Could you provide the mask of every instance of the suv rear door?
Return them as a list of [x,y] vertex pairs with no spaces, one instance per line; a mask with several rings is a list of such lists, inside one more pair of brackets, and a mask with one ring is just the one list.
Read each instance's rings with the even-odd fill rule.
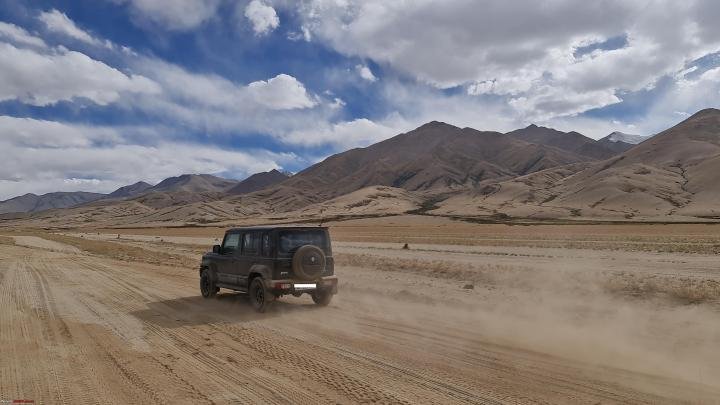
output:
[[271,231],[259,231],[250,231],[244,235],[242,241],[243,251],[240,265],[238,266],[239,270],[239,282],[241,286],[247,285],[249,274],[253,267],[258,265],[267,270],[271,270],[274,268],[273,253],[273,244]]

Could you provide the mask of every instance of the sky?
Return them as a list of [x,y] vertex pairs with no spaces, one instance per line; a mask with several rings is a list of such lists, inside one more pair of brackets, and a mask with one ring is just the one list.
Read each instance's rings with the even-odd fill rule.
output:
[[596,139],[615,131],[644,135],[655,134],[703,108],[720,106],[720,5],[717,0],[609,0],[590,2],[571,0],[177,0],[92,0],[36,1],[0,0],[0,200],[30,192],[81,191],[106,192],[142,180],[152,183],[183,173],[208,173],[240,179],[257,172],[278,169],[296,172],[336,152],[369,145],[436,119],[461,127],[507,132],[533,123],[567,131],[575,130]]

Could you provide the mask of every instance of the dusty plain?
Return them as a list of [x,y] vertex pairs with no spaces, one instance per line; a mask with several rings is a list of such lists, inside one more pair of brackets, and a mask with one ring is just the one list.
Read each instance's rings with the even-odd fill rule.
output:
[[308,296],[283,298],[266,314],[254,314],[244,296],[223,290],[217,299],[204,300],[199,293],[197,267],[200,255],[222,236],[223,229],[214,227],[44,230],[0,229],[0,400],[26,398],[41,403],[446,403],[503,404],[720,404],[720,224],[625,224],[525,225],[479,224],[434,217],[405,215],[330,223],[340,291],[328,308],[316,308]]

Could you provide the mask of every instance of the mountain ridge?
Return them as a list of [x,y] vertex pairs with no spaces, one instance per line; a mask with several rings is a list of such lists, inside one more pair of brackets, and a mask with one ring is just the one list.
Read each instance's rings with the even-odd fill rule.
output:
[[117,198],[128,198],[136,196],[141,194],[154,186],[144,181],[140,181],[133,184],[121,187],[112,192],[108,194],[106,198],[114,199]]
[[275,169],[265,172],[256,173],[241,181],[226,192],[231,195],[246,194],[253,192],[258,191],[286,180],[292,176]]
[[[569,134],[570,142],[554,146],[543,144],[544,138],[530,142],[497,132],[462,128],[435,121],[364,148],[355,148],[334,155],[274,184],[247,193],[231,194],[229,186],[243,183],[200,175],[184,175],[166,179],[157,192],[150,192],[122,201],[98,203],[67,209],[59,219],[54,213],[31,215],[32,219],[44,223],[75,223],[83,226],[88,218],[105,219],[107,226],[126,221],[131,224],[214,223],[252,218],[276,219],[303,218],[330,213],[335,216],[351,215],[394,215],[413,212],[457,217],[558,218],[568,219],[587,218],[617,219],[678,218],[685,220],[702,220],[720,216],[720,109],[706,109],[647,140],[605,159],[597,159],[570,150],[584,151],[583,145],[594,145],[579,133],[542,129],[551,145],[559,134]],[[200,191],[186,185],[212,184]],[[530,126],[531,131],[542,127]]]
[[617,154],[616,150],[607,147],[601,142],[596,141],[575,131],[564,132],[549,128],[532,124],[527,127],[506,133],[506,135],[529,142],[554,147],[594,159],[603,160],[611,157]]

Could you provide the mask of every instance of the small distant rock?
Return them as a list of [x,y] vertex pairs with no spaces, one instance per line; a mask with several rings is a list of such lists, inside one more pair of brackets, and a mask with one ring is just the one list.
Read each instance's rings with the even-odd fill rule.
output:
[[474,289],[474,285],[472,284],[465,284],[463,287],[463,289],[470,289],[470,290]]
[[409,249],[409,246],[406,242],[403,247],[402,248],[402,249],[407,250]]

